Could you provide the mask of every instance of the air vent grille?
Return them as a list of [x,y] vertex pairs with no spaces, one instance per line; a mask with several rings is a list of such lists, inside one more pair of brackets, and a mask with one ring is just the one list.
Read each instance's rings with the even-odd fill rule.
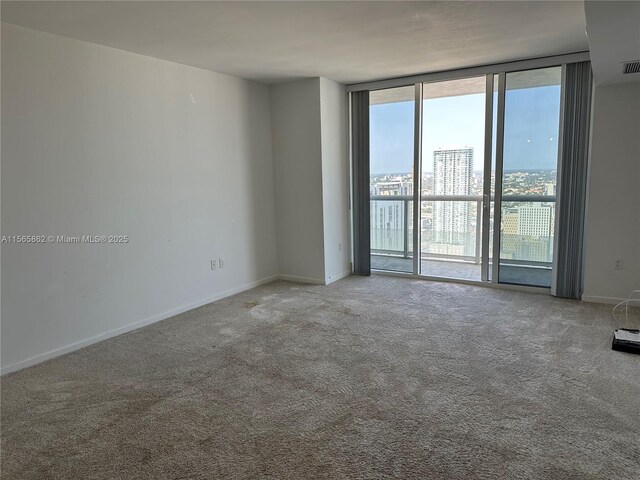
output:
[[623,68],[623,74],[635,74],[640,73],[640,60],[636,60],[638,61],[633,61],[625,62]]

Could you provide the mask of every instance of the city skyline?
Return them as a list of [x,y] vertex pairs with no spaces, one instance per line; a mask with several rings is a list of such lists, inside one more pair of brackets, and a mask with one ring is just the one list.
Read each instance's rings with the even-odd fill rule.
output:
[[[548,185],[553,184],[555,189],[557,169],[547,169],[543,170],[521,170],[505,171],[503,178],[503,194],[525,194],[529,193],[548,194]],[[387,195],[393,192],[393,188],[377,188],[381,183],[392,184],[402,182],[409,185],[413,192],[413,173],[404,173],[392,172],[394,173],[370,174],[371,195]],[[433,172],[422,172],[422,194],[433,194],[435,177]],[[484,174],[480,171],[472,172],[471,194],[482,195]]]
[[[444,256],[472,261],[477,258],[478,252],[483,184],[483,172],[470,172],[470,166],[473,161],[473,149],[462,149],[436,150],[433,159],[433,172],[423,172],[422,195],[428,196],[420,202],[421,253],[428,258]],[[503,179],[503,198],[500,257],[504,259],[548,264],[552,261],[555,211],[554,201],[508,201],[508,195],[555,195],[556,179],[556,169],[505,172]],[[371,175],[370,194],[376,197],[371,200],[371,244],[374,252],[390,255],[407,253],[412,229],[412,217],[407,214],[412,205],[413,173]],[[428,200],[429,195],[446,196],[460,196],[471,195],[468,201]]]

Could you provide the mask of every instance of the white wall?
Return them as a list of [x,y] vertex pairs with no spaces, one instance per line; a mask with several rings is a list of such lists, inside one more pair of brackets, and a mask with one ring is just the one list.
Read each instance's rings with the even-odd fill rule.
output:
[[312,78],[271,85],[273,145],[279,269],[282,278],[317,283],[328,284],[350,274],[349,241],[349,174],[347,94],[345,86],[324,78]]
[[325,274],[323,221],[322,150],[319,77],[271,85],[272,129],[275,189],[277,236],[279,271],[283,278],[319,283],[325,283]]
[[349,180],[350,176],[349,167],[348,112],[347,108],[348,102],[345,86],[324,78],[320,78],[321,127],[322,151],[322,175],[324,242],[325,272],[325,282],[329,283],[350,274],[350,251]]
[[[137,322],[150,322],[253,285],[277,274],[275,223],[269,89],[265,85],[105,47],[2,24],[2,235],[63,235],[124,234],[131,238],[127,245],[2,245],[2,365],[5,372],[128,328]],[[224,256],[225,269],[211,272],[210,259]],[[292,185],[292,192],[309,192],[314,186]],[[304,162],[304,141],[321,141],[301,137],[300,158]],[[320,190],[320,174],[310,172]],[[296,228],[313,230],[315,226],[301,223]]]
[[[589,190],[585,244],[585,272],[583,301],[613,302],[628,295],[633,289],[640,289],[640,82],[596,87],[594,93],[591,146]],[[615,258],[624,258],[624,270],[614,270]]]

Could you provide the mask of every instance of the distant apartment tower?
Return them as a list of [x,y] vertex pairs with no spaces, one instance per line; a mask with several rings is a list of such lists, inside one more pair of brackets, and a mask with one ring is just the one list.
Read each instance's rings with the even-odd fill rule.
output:
[[547,263],[552,261],[553,235],[554,211],[553,205],[544,203],[533,203],[520,206],[518,210],[518,233],[521,239],[519,243],[517,252],[518,258],[525,259],[530,261]]
[[398,181],[390,181],[377,183],[370,186],[370,193],[372,196],[379,195],[413,195],[413,182],[405,180],[400,180]]
[[554,210],[553,204],[532,202],[503,210],[502,223],[502,234],[501,249],[503,257],[522,261],[548,263],[552,261]]
[[522,205],[518,208],[518,235],[534,237],[551,237],[552,230],[553,209],[551,205],[542,203],[530,203],[532,204]]
[[[434,151],[434,195],[469,195],[471,191],[473,168],[473,156],[474,152],[472,147],[465,147],[461,148],[442,148]],[[465,245],[471,230],[471,218],[470,205],[468,201],[434,201],[433,229],[435,242],[453,245]]]
[[[412,219],[408,217],[409,211],[411,201],[400,200],[396,201],[378,200],[372,199],[370,209],[371,235],[371,250],[376,251],[381,251],[386,253],[403,252],[405,247],[405,237],[408,233],[407,228]],[[382,182],[370,185],[370,196],[383,196],[388,197],[413,195],[413,181],[404,179]]]

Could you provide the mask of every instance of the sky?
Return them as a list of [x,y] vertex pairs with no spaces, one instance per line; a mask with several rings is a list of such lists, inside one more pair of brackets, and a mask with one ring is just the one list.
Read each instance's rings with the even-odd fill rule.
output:
[[[559,120],[560,86],[546,86],[506,91],[504,170],[555,169],[557,158],[557,140]],[[474,147],[474,170],[482,170],[484,148],[484,93],[425,100],[423,106],[423,172],[433,172],[433,150],[453,145]],[[412,171],[414,126],[413,101],[372,105],[370,110],[371,174],[392,173],[408,173]]]

